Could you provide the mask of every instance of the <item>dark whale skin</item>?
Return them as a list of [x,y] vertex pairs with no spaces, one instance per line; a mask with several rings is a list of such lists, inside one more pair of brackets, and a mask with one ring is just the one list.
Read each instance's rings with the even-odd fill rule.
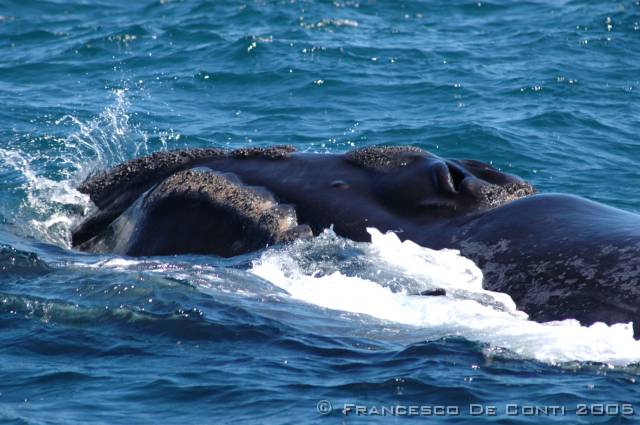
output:
[[[310,236],[307,226],[316,234],[332,225],[337,234],[358,241],[370,241],[366,227],[396,232],[402,240],[408,239],[432,249],[454,248],[475,262],[484,271],[484,288],[509,294],[520,308],[536,321],[576,319],[586,326],[598,321],[610,324],[633,321],[636,338],[640,333],[640,216],[574,196],[562,194],[537,194],[522,180],[476,161],[446,160],[415,148],[372,148],[345,154],[294,153],[290,148],[226,152],[215,150],[188,155],[172,162],[161,156],[167,164],[155,168],[134,163],[90,179],[79,188],[89,194],[100,209],[76,228],[73,237],[74,245],[83,250],[109,251],[118,234],[113,229],[114,220],[131,213],[133,203],[146,196],[168,177],[182,170],[193,169],[230,176],[230,183],[265,190],[279,203],[294,209],[297,223],[283,231],[290,235]],[[143,221],[154,233],[154,239],[164,238],[162,252],[144,251],[146,234],[136,234],[136,252],[120,252],[129,255],[161,255],[194,252],[224,255],[225,251],[213,233],[202,232],[203,221],[209,216],[224,221],[224,214],[203,215],[197,208],[181,208],[182,197],[174,197],[175,206],[160,218],[147,214]],[[178,220],[181,234],[180,247],[172,246],[172,234],[163,235],[162,228],[172,220]],[[242,233],[242,226],[236,229],[239,246],[254,246],[250,233]],[[288,240],[275,229],[273,240]],[[221,241],[229,245],[229,237]]]

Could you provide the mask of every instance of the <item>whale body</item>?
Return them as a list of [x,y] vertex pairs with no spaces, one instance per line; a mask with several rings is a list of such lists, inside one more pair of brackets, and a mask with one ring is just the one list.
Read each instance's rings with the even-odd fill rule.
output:
[[125,163],[92,176],[79,186],[79,191],[89,194],[97,208],[74,229],[71,240],[75,248],[90,252],[109,252],[134,256],[165,255],[196,253],[231,256],[254,251],[269,245],[312,236],[332,226],[336,234],[358,241],[370,241],[367,227],[396,232],[399,237],[433,249],[454,248],[475,262],[483,270],[485,289],[507,293],[530,318],[541,322],[574,318],[586,326],[599,321],[609,324],[633,322],[636,338],[640,333],[640,216],[568,194],[539,194],[528,182],[478,161],[444,159],[415,147],[371,147],[340,154],[297,153],[290,147],[231,150],[199,149],[161,152]]

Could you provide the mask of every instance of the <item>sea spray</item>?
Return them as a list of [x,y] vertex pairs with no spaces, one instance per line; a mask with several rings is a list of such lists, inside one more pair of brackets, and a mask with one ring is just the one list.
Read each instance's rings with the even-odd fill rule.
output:
[[[5,201],[0,209],[0,213],[17,233],[61,246],[70,248],[70,230],[77,221],[91,209],[92,205],[88,197],[75,189],[84,178],[100,169],[105,169],[128,159],[150,153],[147,134],[131,122],[129,114],[130,103],[127,98],[125,88],[112,91],[114,101],[95,117],[84,121],[74,115],[66,115],[55,121],[54,125],[60,127],[71,125],[71,132],[66,137],[41,136],[35,137],[47,141],[48,147],[46,153],[34,152],[30,147],[32,140],[12,143],[10,148],[0,148],[0,173],[13,199]],[[161,149],[166,147],[166,141],[161,137]],[[51,175],[51,170],[59,170],[55,175]]]
[[108,105],[97,117],[84,121],[73,115],[66,115],[55,121],[55,125],[59,126],[70,124],[78,130],[73,131],[63,140],[67,153],[73,157],[79,167],[79,174],[86,174],[97,169],[103,169],[125,161],[131,158],[149,154],[148,135],[131,122],[129,111],[131,105],[126,95],[127,89],[116,89],[112,91],[114,100],[112,104]]

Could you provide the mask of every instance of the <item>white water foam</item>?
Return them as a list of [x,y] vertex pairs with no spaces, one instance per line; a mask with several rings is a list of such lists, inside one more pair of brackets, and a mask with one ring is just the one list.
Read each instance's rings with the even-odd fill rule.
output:
[[[290,246],[275,250],[268,250],[252,265],[251,272],[288,292],[292,298],[329,309],[368,315],[379,319],[432,330],[433,339],[448,336],[460,336],[469,340],[489,344],[493,347],[506,349],[520,356],[554,364],[577,361],[599,362],[617,366],[624,366],[640,362],[640,341],[634,340],[632,324],[616,324],[610,327],[600,322],[586,328],[574,320],[539,323],[527,319],[527,315],[516,310],[513,300],[506,294],[482,290],[482,273],[472,262],[453,250],[434,251],[409,241],[401,242],[394,233],[382,234],[375,229],[367,229],[373,239],[371,243],[349,243],[329,233],[310,241],[300,241]],[[360,264],[366,264],[365,268],[355,271],[341,269],[342,260],[337,255],[333,269],[322,261],[309,261],[310,252],[328,244],[335,251],[353,250],[356,245],[360,250]],[[415,296],[415,289],[445,288],[447,296]],[[387,271],[392,271],[403,279],[403,289],[394,291]]]

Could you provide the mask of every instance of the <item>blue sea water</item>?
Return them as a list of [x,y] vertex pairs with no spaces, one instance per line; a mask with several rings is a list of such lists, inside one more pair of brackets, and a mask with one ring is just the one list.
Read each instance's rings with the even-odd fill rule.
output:
[[[304,152],[339,152],[374,144],[419,146],[442,156],[482,160],[530,180],[540,191],[573,193],[626,210],[640,212],[640,1],[449,1],[385,0],[187,1],[167,0],[115,1],[0,0],[0,423],[27,424],[404,423],[411,415],[377,416],[369,409],[384,406],[447,406],[460,409],[460,416],[428,416],[432,423],[543,423],[635,423],[640,413],[640,351],[623,326],[590,329],[571,323],[541,325],[478,304],[472,315],[462,305],[403,297],[401,289],[431,277],[409,246],[399,247],[400,259],[383,249],[394,242],[388,237],[376,244],[354,244],[329,233],[309,241],[228,260],[205,255],[137,259],[81,254],[69,248],[69,230],[92,206],[75,188],[87,175],[131,158],[159,150],[201,146],[238,147],[289,144]],[[524,407],[564,406],[565,415],[523,416]],[[469,417],[469,405],[496,406],[497,414]],[[366,406],[368,415],[340,411],[346,403]],[[517,404],[520,415],[506,415],[506,404]],[[457,257],[448,271],[469,266]],[[433,253],[435,264],[445,268],[447,259]],[[603,402],[610,414],[598,415]]]

